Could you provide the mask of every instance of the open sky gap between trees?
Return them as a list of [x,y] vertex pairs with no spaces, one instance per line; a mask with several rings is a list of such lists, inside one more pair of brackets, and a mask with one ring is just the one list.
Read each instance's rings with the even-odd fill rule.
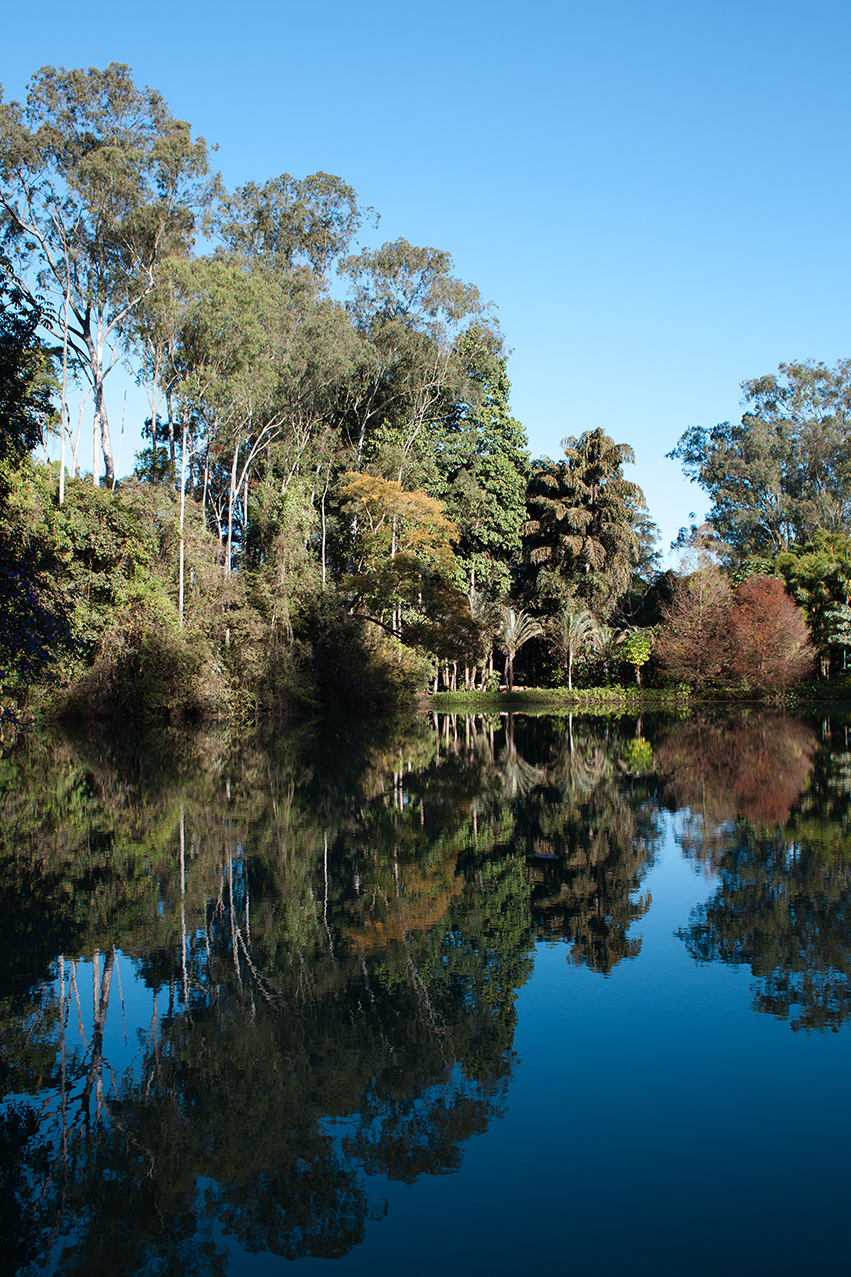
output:
[[[172,115],[160,92],[136,84],[128,66],[113,63],[101,71],[41,68],[22,103],[0,101],[0,499],[0,701],[12,720],[31,709],[78,715],[284,714],[324,708],[376,709],[409,702],[426,688],[511,689],[517,679],[543,686],[675,684],[709,694],[769,695],[816,676],[841,692],[851,641],[851,363],[790,362],[745,384],[742,421],[686,430],[672,454],[712,502],[708,521],[680,531],[681,571],[661,571],[657,531],[639,486],[624,476],[634,451],[597,428],[564,439],[562,458],[530,458],[524,427],[511,415],[506,344],[491,305],[456,275],[449,253],[399,239],[365,250],[357,236],[377,218],[342,178],[323,173],[273,178],[226,191],[205,141]],[[131,367],[150,404],[133,478],[117,481],[111,377],[119,366]],[[35,459],[51,433],[59,439],[59,464]],[[94,476],[84,468],[93,446],[102,462]]]

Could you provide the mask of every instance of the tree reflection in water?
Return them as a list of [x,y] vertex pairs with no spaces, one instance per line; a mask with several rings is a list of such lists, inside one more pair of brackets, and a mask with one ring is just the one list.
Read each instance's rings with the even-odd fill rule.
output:
[[[156,737],[134,754],[103,738],[30,741],[0,759],[0,911],[0,1074],[7,1099],[0,1129],[0,1228],[5,1252],[19,1271],[225,1273],[230,1243],[288,1258],[344,1255],[386,1208],[369,1175],[407,1182],[458,1168],[465,1143],[503,1111],[512,1068],[517,992],[531,973],[535,940],[563,943],[570,962],[606,975],[641,952],[635,925],[651,905],[643,881],[657,854],[663,806],[687,806],[683,850],[720,873],[718,893],[682,934],[695,958],[750,962],[758,979],[756,1008],[794,1016],[802,1027],[835,1027],[848,1017],[848,752],[831,727],[822,739],[794,720],[758,719],[733,728],[691,723],[671,728],[626,721],[449,716],[403,728],[380,723],[288,734],[277,741]],[[125,997],[133,978],[148,992],[148,1018],[133,1025]],[[137,1049],[118,1070],[111,1055],[124,1014]]]
[[629,931],[651,905],[650,893],[639,894],[642,881],[654,861],[660,831],[650,783],[632,765],[634,738],[624,735],[611,721],[594,720],[579,727],[568,717],[559,734],[549,740],[540,779],[517,814],[517,837],[525,849],[531,889],[532,914],[538,937],[568,941],[568,961],[608,975],[621,960],[638,956],[642,940]]
[[820,737],[813,726],[790,717],[758,715],[736,726],[722,723],[685,724],[667,733],[658,746],[657,762],[668,773],[664,791],[673,808],[689,807],[680,835],[685,852],[719,876],[719,885],[709,900],[694,910],[688,927],[678,931],[695,960],[748,965],[754,976],[753,1009],[790,1021],[793,1030],[836,1030],[851,1018],[851,787],[847,727],[823,722]]
[[[406,1181],[458,1168],[463,1143],[501,1112],[511,1071],[516,992],[532,969],[525,859],[511,844],[511,812],[506,802],[479,802],[481,774],[493,769],[492,735],[486,731],[469,750],[441,749],[432,730],[390,734],[304,738],[267,749],[254,740],[232,750],[208,741],[209,765],[188,781],[162,741],[149,771],[128,757],[108,767],[102,741],[35,745],[6,759],[2,894],[4,967],[0,985],[0,1027],[5,1094],[23,1096],[4,1111],[4,1244],[17,1266],[66,1272],[225,1272],[228,1260],[223,1238],[288,1258],[343,1255],[362,1239],[366,1222],[385,1208],[369,1199],[364,1171]],[[112,1068],[103,1034],[121,983],[130,977],[129,958],[153,999],[150,1023],[136,1026],[139,1049],[132,1068],[119,1075]],[[91,961],[90,994],[83,989],[83,959]]]

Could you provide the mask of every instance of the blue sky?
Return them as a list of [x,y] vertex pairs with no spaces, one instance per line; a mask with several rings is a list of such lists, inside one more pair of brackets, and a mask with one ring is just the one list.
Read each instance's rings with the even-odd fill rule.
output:
[[[667,545],[693,510],[704,513],[704,497],[665,456],[689,424],[713,425],[741,414],[739,383],[792,359],[812,357],[830,364],[849,353],[849,127],[851,8],[829,0],[804,5],[762,0],[694,6],[662,0],[528,4],[522,7],[468,0],[419,6],[379,2],[296,4],[149,3],[125,8],[93,0],[80,10],[48,0],[26,16],[19,5],[5,17],[0,72],[6,98],[22,98],[30,75],[42,65],[103,66],[112,60],[130,63],[137,81],[160,89],[174,112],[220,148],[216,158],[227,184],[323,170],[341,175],[381,214],[379,239],[406,238],[450,251],[459,274],[495,303],[511,354],[512,407],[527,430],[533,455],[559,455],[561,437],[599,426],[636,450],[635,472]],[[129,421],[119,469],[127,470],[136,444]],[[115,383],[109,410],[114,424],[120,422],[122,389]]]

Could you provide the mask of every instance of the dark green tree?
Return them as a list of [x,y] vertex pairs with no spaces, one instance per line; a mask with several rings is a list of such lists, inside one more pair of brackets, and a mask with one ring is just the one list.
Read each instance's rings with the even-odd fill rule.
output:
[[462,402],[445,422],[436,423],[431,439],[437,475],[427,488],[444,503],[447,513],[458,527],[456,558],[463,577],[463,586],[492,600],[506,596],[513,586],[521,550],[521,529],[526,515],[525,498],[529,462],[525,429],[510,415],[509,400],[510,387],[504,356],[496,355],[473,371],[481,396],[477,403]]
[[813,642],[819,657],[822,676],[827,677],[830,671],[831,658],[838,658],[837,662],[844,670],[846,662],[841,626],[836,626],[842,617],[842,609],[851,604],[851,537],[846,533],[830,533],[819,530],[811,540],[780,553],[776,559],[776,570],[783,578],[794,599],[805,612]]
[[547,460],[533,465],[526,501],[530,516],[523,529],[524,558],[528,571],[527,589],[530,596],[550,606],[575,599],[603,620],[610,616],[628,586],[639,556],[636,523],[645,503],[640,487],[623,476],[623,466],[635,459],[630,445],[616,443],[599,429],[563,441],[566,459],[557,463]]
[[49,567],[56,565],[44,563],[33,540],[32,510],[15,517],[13,496],[26,487],[26,475],[34,468],[28,453],[44,441],[45,433],[54,419],[52,359],[36,334],[44,314],[41,307],[14,278],[8,260],[0,256],[0,465],[0,716],[12,712],[12,704],[21,704],[29,687],[74,646],[67,614]]
[[8,461],[14,464],[45,441],[45,433],[55,419],[55,408],[52,400],[53,374],[53,359],[37,335],[44,316],[44,310],[15,277],[9,260],[0,253],[0,463]]

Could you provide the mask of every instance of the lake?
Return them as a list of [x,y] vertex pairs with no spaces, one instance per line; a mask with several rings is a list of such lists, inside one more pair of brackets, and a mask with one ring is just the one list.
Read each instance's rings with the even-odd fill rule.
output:
[[811,719],[754,709],[686,718],[428,716],[406,725],[343,722],[233,741],[226,734],[150,732],[131,741],[94,731],[29,737],[1,755],[0,959],[0,1272],[28,1274],[332,1274],[543,1271],[648,1274],[778,1274],[847,1267],[851,1121],[851,715],[838,709]]

